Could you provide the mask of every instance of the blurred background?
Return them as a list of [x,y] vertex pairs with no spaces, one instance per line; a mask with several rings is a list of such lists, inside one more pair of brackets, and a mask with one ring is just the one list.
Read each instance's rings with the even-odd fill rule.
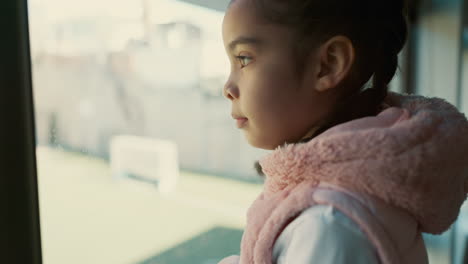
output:
[[[230,117],[230,105],[222,95],[222,88],[229,72],[229,64],[221,39],[221,23],[228,0],[29,0],[29,12],[36,121],[40,211],[44,264],[100,263],[215,264],[224,256],[238,253],[247,208],[261,190],[262,180],[253,169],[253,163],[267,152],[250,147]],[[445,98],[466,113],[468,109],[468,46],[468,0],[421,0],[411,2],[409,42],[400,56],[400,69],[391,85],[391,90]],[[442,236],[425,236],[431,263],[443,264],[464,263],[468,225],[467,210],[463,209],[457,223]]]

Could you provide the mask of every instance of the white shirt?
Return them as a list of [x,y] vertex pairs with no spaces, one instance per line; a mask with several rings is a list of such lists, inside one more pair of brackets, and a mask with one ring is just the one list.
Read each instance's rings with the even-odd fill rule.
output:
[[358,225],[338,210],[329,205],[317,205],[305,210],[287,226],[278,238],[275,243],[273,251],[273,264],[342,264],[346,263],[359,264],[375,264],[379,263],[377,254],[373,246],[361,230]]

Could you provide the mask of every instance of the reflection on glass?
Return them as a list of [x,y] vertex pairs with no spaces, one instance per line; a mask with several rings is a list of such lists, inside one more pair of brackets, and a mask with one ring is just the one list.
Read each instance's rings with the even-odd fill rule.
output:
[[175,0],[113,1],[30,0],[30,19],[38,148],[37,148],[44,263],[113,263],[198,263],[205,264],[216,263],[224,256],[238,253],[246,209],[261,189],[253,168],[253,162],[263,153],[248,146],[230,118],[229,105],[221,93],[229,66],[223,50],[220,32],[223,13]]

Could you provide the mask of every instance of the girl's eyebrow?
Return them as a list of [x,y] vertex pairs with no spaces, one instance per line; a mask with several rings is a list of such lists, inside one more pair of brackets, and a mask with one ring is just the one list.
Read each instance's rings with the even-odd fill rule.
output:
[[255,45],[259,45],[263,42],[259,39],[254,37],[251,37],[241,36],[229,43],[229,48],[232,52],[236,47],[237,45],[246,44]]

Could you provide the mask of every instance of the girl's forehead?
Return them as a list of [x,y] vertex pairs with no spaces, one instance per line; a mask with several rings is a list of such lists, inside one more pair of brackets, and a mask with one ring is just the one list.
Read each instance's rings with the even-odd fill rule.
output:
[[252,37],[256,32],[260,31],[258,28],[259,24],[253,11],[245,2],[247,0],[236,0],[228,9],[224,17],[222,27],[223,38],[226,44],[241,36],[247,36]]
[[266,24],[266,22],[261,15],[257,12],[257,9],[254,4],[252,0],[237,0],[231,4],[228,8],[225,15],[224,21],[227,22],[241,25],[248,24],[252,26]]
[[284,48],[290,48],[294,41],[294,32],[291,28],[281,25],[275,24],[268,22],[258,13],[251,0],[236,0],[228,9],[225,15],[222,28],[223,41],[227,51],[233,51],[234,44],[240,40],[240,44],[256,44],[250,46],[253,47],[260,48],[263,50],[269,47]]
[[222,25],[223,37],[226,42],[229,42],[236,38],[242,36],[260,38],[267,40],[269,35],[274,35],[276,30],[277,26],[267,23],[258,13],[252,3],[252,0],[237,0],[232,3],[226,12]]

